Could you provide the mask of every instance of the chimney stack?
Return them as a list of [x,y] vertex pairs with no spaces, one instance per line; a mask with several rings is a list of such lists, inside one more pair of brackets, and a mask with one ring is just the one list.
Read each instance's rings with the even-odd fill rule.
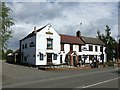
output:
[[79,32],[78,30],[76,33],[76,36],[80,38],[81,34],[80,30]]
[[34,27],[34,31],[36,31],[36,27]]

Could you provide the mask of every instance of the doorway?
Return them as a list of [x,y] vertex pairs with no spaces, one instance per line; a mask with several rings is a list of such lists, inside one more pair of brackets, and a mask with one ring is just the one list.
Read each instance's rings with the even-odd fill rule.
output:
[[62,64],[62,55],[60,55],[60,64]]
[[51,64],[52,62],[52,53],[47,53],[47,64]]
[[73,56],[73,65],[76,66],[77,66],[77,60],[76,56]]

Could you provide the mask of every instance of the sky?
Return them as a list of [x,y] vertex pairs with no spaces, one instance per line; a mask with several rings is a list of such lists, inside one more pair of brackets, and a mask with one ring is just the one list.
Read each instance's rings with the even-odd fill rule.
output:
[[[15,50],[19,48],[19,41],[31,32],[32,32],[34,27],[37,27],[37,29],[46,25],[47,25],[49,22],[52,26],[59,34],[76,35],[76,31],[80,30],[82,36],[95,37],[97,36],[97,30],[98,30],[102,33],[104,33],[104,31],[107,24],[110,28],[112,33],[110,34],[116,39],[117,39],[118,33],[118,4],[117,0],[114,0],[117,2],[113,2],[113,0],[111,0],[105,1],[107,0],[99,0],[98,2],[94,2],[94,0],[89,0],[89,3],[87,0],[75,1],[68,2],[67,0],[64,0],[64,2],[57,0],[42,0],[40,1],[36,0],[29,2],[25,0],[23,0],[21,3],[20,0],[14,0],[11,2],[8,0],[7,1],[6,3],[8,7],[9,7],[14,11],[10,13],[10,16],[15,19],[15,25],[11,27],[13,30],[14,31],[13,36],[10,40],[9,43],[8,48]],[[83,22],[82,23],[82,24],[79,23]]]

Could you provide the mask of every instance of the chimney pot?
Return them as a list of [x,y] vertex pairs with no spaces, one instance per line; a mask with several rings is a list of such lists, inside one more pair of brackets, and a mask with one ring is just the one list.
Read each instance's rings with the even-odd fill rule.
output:
[[34,31],[36,31],[36,27],[34,27]]

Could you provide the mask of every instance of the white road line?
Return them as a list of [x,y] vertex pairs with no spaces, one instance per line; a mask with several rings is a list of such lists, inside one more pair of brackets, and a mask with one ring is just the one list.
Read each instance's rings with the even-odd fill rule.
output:
[[119,79],[120,77],[116,77],[118,78],[111,79],[104,81],[93,84],[85,86],[83,84],[83,87],[79,86],[81,87],[75,87],[78,88],[87,88],[95,86],[101,84],[105,83]]
[[56,77],[47,79],[39,80],[30,81],[21,83],[13,84],[7,85],[2,86],[4,87],[12,87],[26,84],[30,84],[35,83],[48,81],[57,80],[69,78],[80,76],[91,75],[93,74],[105,72],[114,71],[114,69],[110,70],[105,70],[93,72],[81,74],[77,74],[68,76],[62,76],[58,77],[60,76]]

